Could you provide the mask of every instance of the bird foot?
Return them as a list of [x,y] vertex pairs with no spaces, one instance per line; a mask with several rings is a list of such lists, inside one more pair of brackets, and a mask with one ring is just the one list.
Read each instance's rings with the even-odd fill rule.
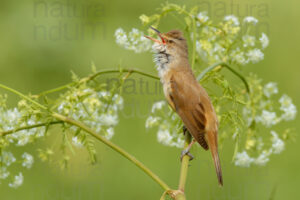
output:
[[190,161],[194,159],[194,156],[190,153],[188,148],[183,150],[182,150],[180,159],[181,159],[182,162],[183,156],[187,155],[191,158],[189,159]]

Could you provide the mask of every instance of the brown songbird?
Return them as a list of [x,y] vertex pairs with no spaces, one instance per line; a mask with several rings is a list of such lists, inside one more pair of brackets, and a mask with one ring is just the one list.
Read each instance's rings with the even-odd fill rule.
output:
[[206,91],[197,81],[190,66],[188,59],[188,46],[182,32],[178,30],[173,30],[166,33],[160,33],[156,28],[150,27],[156,32],[160,39],[156,39],[148,36],[144,36],[155,42],[153,46],[153,50],[155,53],[154,58],[163,88],[164,94],[169,104],[172,108],[181,118],[186,128],[191,134],[193,136],[194,140],[183,153],[188,154],[190,148],[195,141],[195,140],[206,150],[210,149],[213,159],[218,179],[219,184],[223,185],[222,173],[218,151],[218,120],[214,108]]

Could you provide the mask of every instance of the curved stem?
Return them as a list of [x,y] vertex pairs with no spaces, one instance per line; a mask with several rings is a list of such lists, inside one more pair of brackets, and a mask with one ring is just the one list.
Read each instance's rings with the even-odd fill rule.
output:
[[218,62],[220,63],[216,63],[208,67],[204,70],[202,72],[197,78],[198,82],[199,81],[209,72],[220,66],[223,67],[227,68],[229,70],[234,74],[241,79],[244,84],[247,91],[249,93],[250,91],[248,83],[244,77],[238,72],[231,67],[226,63],[222,62]]
[[43,109],[47,110],[47,107],[46,107],[39,103],[33,100],[27,96],[21,93],[16,90],[6,86],[2,84],[0,84],[0,88],[2,88],[11,92],[27,100],[37,106]]
[[36,105],[42,109],[48,110],[48,111],[51,115],[53,117],[59,120],[78,127],[85,131],[95,138],[108,146],[136,165],[139,168],[143,171],[148,175],[156,182],[166,191],[170,191],[170,187],[155,174],[141,162],[138,160],[133,156],[115,144],[108,140],[104,137],[99,135],[94,131],[82,123],[57,113],[53,112],[49,110],[44,106],[33,100],[20,92],[17,91],[4,85],[0,84],[0,87],[9,91],[31,102]]
[[69,87],[76,85],[79,85],[85,83],[94,79],[100,75],[111,73],[117,73],[128,72],[131,74],[135,73],[140,75],[158,80],[159,80],[159,77],[152,75],[148,73],[143,72],[137,69],[107,69],[105,70],[101,70],[87,77],[81,79],[78,83],[74,82],[70,83],[67,84],[50,90],[43,92],[38,95],[39,97],[42,96],[52,93],[60,91],[68,88]]
[[80,128],[95,138],[108,146],[112,149],[124,156],[126,158],[133,163],[142,170],[148,175],[156,182],[166,191],[170,190],[170,187],[148,168],[142,163],[135,158],[135,157],[128,153],[127,152],[104,137],[98,134],[94,131],[82,123],[74,120],[65,116],[61,115],[57,113],[53,113],[52,116],[55,118]]
[[22,130],[26,130],[40,127],[50,125],[60,124],[64,122],[62,121],[53,121],[51,122],[42,123],[26,126],[25,126],[17,128],[7,131],[0,132],[0,137],[2,136],[6,136],[6,135],[14,133]]

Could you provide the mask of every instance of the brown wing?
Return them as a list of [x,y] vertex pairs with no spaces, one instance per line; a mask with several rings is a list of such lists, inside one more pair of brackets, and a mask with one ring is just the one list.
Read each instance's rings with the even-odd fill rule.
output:
[[207,101],[210,103],[206,96],[206,91],[203,96],[203,88],[197,83],[192,74],[186,73],[181,73],[180,76],[172,76],[170,80],[170,85],[169,94],[171,102],[174,106],[176,111],[181,118],[186,127],[199,144],[200,144],[206,151],[209,147],[205,138],[205,134],[208,121],[205,108]]

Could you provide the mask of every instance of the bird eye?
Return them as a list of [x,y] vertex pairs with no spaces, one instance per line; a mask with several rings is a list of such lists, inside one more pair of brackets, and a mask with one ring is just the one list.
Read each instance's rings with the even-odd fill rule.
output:
[[172,40],[167,41],[170,43],[174,43],[174,41]]

